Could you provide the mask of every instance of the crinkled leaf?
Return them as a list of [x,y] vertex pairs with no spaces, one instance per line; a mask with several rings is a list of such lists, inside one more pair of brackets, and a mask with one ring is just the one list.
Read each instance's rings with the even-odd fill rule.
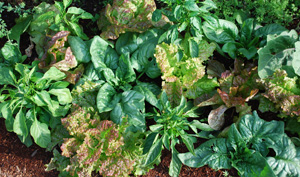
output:
[[151,20],[152,14],[156,8],[155,2],[153,0],[141,1],[133,1],[115,0],[112,5],[108,3],[104,10],[103,15],[98,21],[98,27],[102,30],[101,37],[108,39],[117,39],[121,33],[125,33],[126,31],[135,32],[144,32],[149,28],[153,26]]
[[[272,75],[277,69],[281,69],[283,66],[292,67],[292,62],[300,57],[299,55],[294,55],[295,51],[295,42],[298,40],[298,34],[293,30],[288,33],[286,32],[281,33],[279,36],[273,35],[275,36],[268,36],[268,40],[266,46],[258,50],[259,57],[258,64],[258,73],[260,77],[261,78],[265,78]],[[297,47],[299,47],[299,45],[296,46]]]
[[274,172],[276,176],[282,177],[289,176],[299,176],[300,174],[300,148],[295,146],[287,135],[277,138],[277,142],[271,146],[274,150],[276,152],[276,156],[274,157],[267,157],[268,164],[270,165]]
[[110,84],[106,83],[100,88],[97,97],[97,107],[100,113],[109,111],[113,109],[117,103],[118,100],[114,100],[115,96],[117,93],[113,87]]
[[195,150],[195,154],[194,156],[191,152],[185,153],[180,153],[178,156],[182,163],[186,165],[191,167],[198,168],[203,166],[207,164],[214,169],[228,169],[232,168],[230,161],[229,155],[229,151],[227,148],[226,143],[226,139],[222,138],[218,138],[220,139],[213,139],[206,142],[202,144],[197,148]]
[[284,133],[284,124],[283,122],[275,121],[267,122],[259,118],[255,110],[252,115],[248,114],[242,117],[241,120],[238,125],[238,129],[243,139],[247,144],[249,147],[251,143],[251,147],[264,156],[268,155],[268,145],[271,144],[276,144],[277,139],[283,135]]
[[121,54],[119,61],[119,66],[116,71],[116,77],[118,77],[121,81],[129,83],[132,82],[136,79],[136,75],[130,61],[130,58],[129,53],[127,53],[122,55]]
[[53,66],[57,67],[58,69],[63,71],[67,71],[71,69],[76,67],[77,66],[77,62],[76,58],[73,54],[70,47],[68,47],[65,53],[65,58],[62,60],[52,65]]
[[289,116],[299,116],[300,114],[300,88],[298,88],[296,80],[298,79],[296,78],[289,78],[284,70],[277,70],[273,75],[268,77],[268,78],[261,80],[261,82],[266,89],[266,92],[262,95],[267,98],[274,103],[276,108],[282,112],[282,116],[284,117]]
[[247,148],[242,156],[241,154],[240,157],[241,159],[234,161],[233,162],[232,166],[238,170],[241,175],[246,177],[259,176],[267,176],[274,177],[276,176],[264,157],[263,157],[260,153],[256,152],[251,153]]
[[227,109],[228,109],[225,105],[221,105],[219,108],[212,110],[209,114],[208,119],[208,123],[211,128],[215,130],[221,130],[221,129],[223,126],[225,122],[224,114]]
[[142,94],[138,92],[133,90],[129,90],[122,93],[120,103],[112,110],[111,115],[111,119],[121,123],[123,118],[123,116],[128,116],[128,120],[129,124],[133,126],[135,129],[144,131],[145,127],[145,115],[144,117],[145,105],[144,101],[145,97]]

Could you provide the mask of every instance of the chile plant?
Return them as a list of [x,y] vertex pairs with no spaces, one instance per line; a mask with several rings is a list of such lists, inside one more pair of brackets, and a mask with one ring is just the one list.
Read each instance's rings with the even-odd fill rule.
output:
[[[190,108],[185,98],[182,96],[180,104],[176,107],[172,108],[170,103],[165,92],[162,93],[160,97],[159,103],[157,107],[159,111],[155,110],[155,113],[149,113],[149,117],[153,118],[156,124],[150,126],[149,134],[146,139],[145,142],[143,153],[147,155],[145,165],[151,165],[158,162],[161,155],[162,150],[165,148],[172,151],[172,159],[170,165],[169,174],[172,176],[178,176],[182,165],[181,162],[177,156],[179,152],[176,150],[175,145],[183,142],[191,153],[194,154],[194,149],[193,142],[195,144],[198,131],[198,129],[206,131],[212,131],[208,124],[202,123],[198,120],[194,120],[191,122],[186,118],[193,117],[193,118],[198,117],[194,112],[194,108]],[[197,134],[189,134],[187,131],[191,129]]]

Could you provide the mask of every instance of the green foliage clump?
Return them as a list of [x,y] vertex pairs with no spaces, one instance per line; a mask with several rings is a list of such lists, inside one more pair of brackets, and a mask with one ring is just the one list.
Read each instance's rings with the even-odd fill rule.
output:
[[4,86],[0,91],[0,108],[2,116],[6,119],[5,124],[8,131],[12,131],[19,135],[21,141],[29,147],[32,143],[31,135],[36,143],[37,144],[45,149],[51,141],[51,139],[49,127],[54,128],[60,123],[59,117],[65,116],[69,110],[72,99],[70,91],[67,87],[69,83],[61,80],[67,77],[65,74],[54,67],[52,67],[44,74],[37,71],[36,61],[32,66],[21,63],[25,60],[24,59],[16,45],[7,42],[0,52],[4,60],[0,65],[0,84]]
[[[201,167],[205,165],[208,165],[214,169],[231,169],[232,167],[236,168],[241,176],[268,176],[272,177],[279,176],[300,176],[300,150],[284,132],[284,122],[275,121],[267,122],[260,118],[256,112],[253,112],[253,115],[249,114],[246,115],[241,118],[240,122],[231,125],[224,138],[213,138],[202,144],[196,149],[194,154],[190,152],[186,153],[182,153],[178,155],[179,159],[186,165],[193,167]],[[276,156],[269,156],[270,149],[274,150]]]
[[268,24],[273,23],[285,24],[290,23],[293,19],[297,17],[298,10],[297,5],[298,2],[296,2],[293,0],[254,0],[256,1],[250,0],[215,0],[217,8],[214,13],[219,17],[231,21],[235,21],[236,18],[244,18],[249,17],[254,18],[260,23]]
[[[100,175],[107,176],[127,176],[133,172],[133,170],[138,170],[139,162],[136,155],[141,154],[141,148],[139,148],[142,143],[138,136],[131,134],[129,137],[125,131],[127,126],[125,124],[118,126],[110,120],[101,120],[98,114],[86,110],[86,109],[74,104],[71,112],[66,118],[62,119],[62,123],[69,132],[71,136],[70,138],[66,138],[61,147],[62,152],[62,156],[56,155],[48,166],[48,170],[56,168],[63,173],[67,172],[73,176],[91,176],[92,171],[97,171]],[[56,162],[65,161],[64,168],[59,167]],[[135,134],[139,135],[141,134],[137,133]]]

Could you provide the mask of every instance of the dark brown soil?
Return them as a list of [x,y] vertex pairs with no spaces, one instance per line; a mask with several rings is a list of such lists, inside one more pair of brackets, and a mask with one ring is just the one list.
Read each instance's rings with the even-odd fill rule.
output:
[[41,148],[35,144],[28,148],[20,141],[18,137],[15,133],[7,132],[5,126],[5,122],[3,118],[0,118],[0,176],[3,177],[58,177],[58,171],[45,172],[45,164],[49,163],[52,156],[52,152],[45,152],[45,149]]

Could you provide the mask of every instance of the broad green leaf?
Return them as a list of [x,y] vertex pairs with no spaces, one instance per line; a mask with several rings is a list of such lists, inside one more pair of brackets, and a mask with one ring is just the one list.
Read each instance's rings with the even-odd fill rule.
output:
[[32,125],[30,129],[30,133],[32,137],[33,137],[36,144],[43,148],[46,148],[47,146],[51,141],[50,130],[48,128],[47,124],[39,122],[36,118]]
[[114,98],[117,93],[113,87],[110,84],[106,83],[100,88],[97,97],[97,107],[100,113],[110,111],[116,106],[118,100],[114,100]]
[[132,66],[130,62],[129,53],[128,53],[121,55],[119,61],[119,66],[116,71],[116,75],[121,81],[129,83],[135,81],[136,79],[136,75]]
[[208,124],[204,123],[201,122],[197,120],[194,120],[188,124],[195,133],[198,133],[198,130],[197,129],[205,131],[213,131],[213,130]]
[[192,11],[199,12],[199,8],[197,4],[194,0],[188,0],[186,1],[185,2],[184,6],[187,10]]
[[276,156],[274,157],[267,157],[268,164],[270,165],[274,172],[276,176],[280,177],[291,176],[299,176],[300,174],[300,148],[295,146],[287,135],[285,135],[281,137],[278,137],[276,143],[275,143],[270,147],[274,149],[275,153],[276,151]]
[[231,42],[227,42],[229,43],[225,43],[222,48],[222,51],[226,53],[228,53],[228,54],[232,59],[236,59],[236,54],[235,54],[237,49],[235,43]]
[[258,52],[259,57],[258,64],[258,73],[260,78],[265,78],[271,75],[278,69],[280,69],[284,67],[282,66],[292,67],[292,64],[293,60],[298,60],[299,56],[294,56],[295,48],[295,43],[298,38],[298,34],[293,30],[288,33],[286,32],[281,33],[279,36],[268,36],[268,38],[267,45],[264,47],[259,49]]
[[160,109],[161,109],[159,102],[155,94],[151,91],[147,85],[151,85],[152,84],[144,83],[138,82],[137,86],[134,87],[134,91],[135,90],[139,92],[145,96],[145,100],[151,104],[152,105]]
[[292,65],[295,72],[299,77],[300,75],[300,56],[299,58],[300,54],[300,41],[297,41],[295,44],[296,51],[294,53],[293,58],[294,58],[292,62]]
[[119,55],[129,52],[128,53],[132,54],[130,53],[134,52],[138,47],[137,40],[137,34],[135,33],[129,32],[121,35],[120,36],[117,41],[116,44],[115,48]]
[[235,161],[232,162],[232,166],[238,170],[241,175],[241,176],[250,177],[258,177],[263,176],[274,177],[276,176],[273,171],[268,164],[266,160],[260,153],[256,152],[251,152],[250,150],[246,149],[244,154],[237,156],[239,159]]
[[75,56],[77,61],[80,63],[88,63],[91,59],[91,57],[89,49],[87,45],[81,38],[74,36],[68,36],[68,43],[70,44],[72,52]]
[[22,142],[23,141],[24,142],[28,134],[28,129],[26,123],[26,119],[24,114],[22,110],[23,109],[20,109],[15,118],[14,124],[13,125],[13,129],[16,134],[22,136],[23,138]]
[[268,155],[268,148],[269,144],[275,144],[277,143],[277,139],[283,135],[284,133],[284,124],[283,122],[275,121],[267,122],[259,118],[255,110],[252,115],[248,114],[242,117],[241,120],[238,125],[238,129],[241,135],[243,140],[247,143],[247,146],[252,148],[264,156]]
[[91,59],[95,69],[99,72],[100,72],[102,68],[106,68],[106,66],[104,62],[106,50],[107,50],[108,44],[107,42],[98,36],[96,36],[92,39],[91,43],[90,48]]
[[162,18],[162,11],[159,9],[157,9],[153,12],[152,17],[152,21],[157,22]]
[[161,124],[157,124],[149,126],[149,129],[153,132],[159,132],[163,127],[163,125]]
[[65,116],[68,112],[69,109],[71,105],[70,104],[62,106],[60,105],[58,101],[52,100],[50,100],[50,104],[47,105],[47,106],[53,117],[61,117]]
[[4,66],[0,66],[0,85],[6,85],[10,84],[11,85],[15,85],[16,77],[13,73],[12,69]]
[[[145,128],[145,115],[144,117],[145,105],[144,101],[145,97],[142,94],[138,92],[133,90],[129,90],[122,93],[120,103],[117,107],[113,107],[114,109],[112,110],[111,117],[112,120],[121,120],[124,116],[128,116],[128,121],[130,125],[131,125],[138,130],[142,130],[142,132]],[[114,101],[113,103],[109,103],[111,107],[111,104],[114,104]]]
[[190,167],[198,168],[203,166],[207,164],[212,168],[215,169],[228,169],[232,168],[231,165],[229,156],[229,152],[226,145],[226,139],[224,138],[220,138],[216,139],[212,139],[202,144],[197,148],[195,150],[195,154],[194,156],[191,152],[185,153],[180,153],[178,156],[182,163]]
[[145,165],[149,165],[154,163],[156,160],[156,159],[160,157],[163,146],[162,139],[157,139],[156,141],[151,147],[148,153],[146,158]]
[[244,48],[239,48],[238,51],[244,55],[248,60],[253,58],[257,53],[258,50],[253,46],[251,46],[248,50]]
[[234,23],[232,22],[221,19],[218,19],[218,24],[215,24],[213,25],[206,21],[203,24],[203,31],[205,35],[209,40],[214,41],[221,44],[224,44],[228,42],[234,42],[238,35],[238,29]]
[[65,9],[71,5],[72,1],[73,0],[63,0],[63,5],[64,9]]
[[122,107],[120,103],[117,103],[113,109],[110,114],[110,119],[115,123],[120,125],[122,123],[123,119],[123,118],[125,115],[123,111]]
[[11,64],[20,63],[22,63],[23,62],[22,55],[19,49],[16,44],[12,44],[11,42],[6,42],[4,46],[1,49],[1,55],[3,56],[4,60]]
[[283,32],[286,31],[287,31],[287,29],[279,24],[275,24],[276,23],[272,24],[268,24],[264,26],[259,28],[255,31],[255,35],[259,37],[270,35],[278,34],[278,35]]
[[29,16],[22,18],[18,19],[17,24],[11,28],[9,36],[10,41],[11,40],[16,40],[19,45],[20,41],[20,36],[26,31],[29,26],[32,19],[32,15],[29,15]]
[[48,92],[51,94],[57,96],[58,100],[60,104],[65,105],[72,102],[72,97],[69,89],[67,88],[64,88],[60,89],[52,89]]
[[58,69],[55,67],[51,67],[44,75],[42,78],[43,79],[49,80],[53,80],[58,81],[64,79],[66,76],[66,74],[62,72]]

